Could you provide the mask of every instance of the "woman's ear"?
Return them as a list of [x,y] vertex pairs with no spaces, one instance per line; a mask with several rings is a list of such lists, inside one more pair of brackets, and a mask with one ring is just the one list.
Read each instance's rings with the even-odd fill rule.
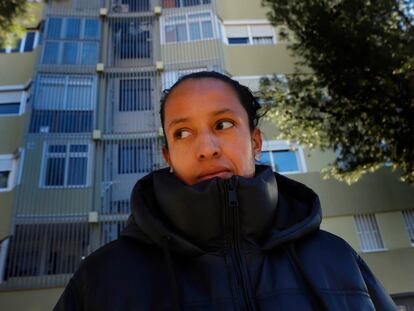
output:
[[165,162],[167,162],[167,163],[171,168],[171,163],[168,149],[166,148],[168,147],[163,146],[162,149],[162,155]]
[[252,142],[252,147],[254,156],[255,155],[260,154],[262,146],[262,138],[261,131],[259,128],[255,128],[252,132],[251,136]]

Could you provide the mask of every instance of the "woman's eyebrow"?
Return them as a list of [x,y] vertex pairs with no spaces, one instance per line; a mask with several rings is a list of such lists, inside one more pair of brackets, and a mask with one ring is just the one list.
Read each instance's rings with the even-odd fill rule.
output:
[[222,109],[214,112],[213,115],[216,115],[214,116],[218,115],[230,112],[230,113],[234,113],[234,111],[228,108],[224,108],[226,109]]
[[177,124],[186,122],[190,119],[188,118],[177,118],[179,119],[172,120],[168,125],[168,127],[170,127]]

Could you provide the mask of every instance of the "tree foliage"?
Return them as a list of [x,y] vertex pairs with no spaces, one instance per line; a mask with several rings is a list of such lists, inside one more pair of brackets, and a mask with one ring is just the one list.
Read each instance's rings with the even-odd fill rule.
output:
[[16,42],[25,32],[25,26],[33,21],[35,17],[31,14],[30,14],[33,4],[28,2],[25,0],[0,0],[0,47],[4,47],[8,45],[13,46]]
[[275,26],[284,25],[293,34],[289,44],[292,53],[302,59],[297,65],[297,74],[290,75],[285,78],[278,76],[262,79],[260,97],[272,106],[268,117],[277,122],[281,138],[295,140],[304,145],[333,150],[337,159],[324,170],[325,177],[332,177],[352,183],[369,171],[374,171],[386,164],[400,171],[402,180],[414,185],[414,66],[414,0],[263,0],[263,4],[270,9],[268,17]]

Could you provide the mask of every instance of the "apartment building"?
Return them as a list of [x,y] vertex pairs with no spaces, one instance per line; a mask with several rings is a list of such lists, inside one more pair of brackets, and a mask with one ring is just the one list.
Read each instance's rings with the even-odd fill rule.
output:
[[[0,52],[0,238],[0,306],[12,310],[50,310],[81,260],[100,246],[117,238],[129,215],[129,194],[136,181],[151,171],[164,166],[161,156],[162,133],[158,115],[160,94],[182,75],[201,70],[216,70],[227,74],[257,91],[260,77],[274,73],[288,75],[294,72],[294,59],[274,28],[266,19],[266,10],[260,6],[260,0],[51,0],[44,6],[43,15],[16,47],[8,47]],[[386,168],[351,186],[332,180],[322,180],[319,170],[332,160],[332,154],[306,150],[293,142],[274,140],[276,126],[265,122],[262,126],[265,140],[260,162],[270,164],[274,170],[307,184],[320,195],[324,213],[323,228],[343,237],[361,254],[403,310],[414,310],[414,190],[401,182]]]

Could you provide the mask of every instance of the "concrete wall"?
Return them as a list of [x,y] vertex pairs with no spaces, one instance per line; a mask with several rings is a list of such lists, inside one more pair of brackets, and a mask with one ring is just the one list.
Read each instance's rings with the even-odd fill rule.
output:
[[267,9],[261,6],[261,0],[218,0],[217,3],[217,11],[219,16],[224,20],[229,20],[236,19],[234,20],[247,19],[262,19],[266,18]]
[[9,191],[11,192],[0,192],[0,240],[10,234],[11,227],[12,209],[13,203],[12,205],[13,199],[14,191]]
[[8,291],[0,292],[0,309],[6,311],[45,311],[52,310],[63,290],[63,288],[51,288],[49,289],[23,290],[13,291]]
[[324,217],[328,217],[350,215],[366,213],[396,211],[412,208],[410,202],[414,202],[414,188],[399,181],[397,174],[392,173],[389,169],[385,168],[373,173],[366,174],[360,181],[349,186],[346,183],[337,181],[333,179],[323,180],[319,172],[311,172],[303,174],[292,174],[287,177],[289,177],[303,183],[314,190],[320,197]]
[[27,83],[32,77],[34,66],[35,61],[37,58],[37,53],[39,49],[37,49],[31,52],[23,53],[0,54],[0,85],[23,85]]

